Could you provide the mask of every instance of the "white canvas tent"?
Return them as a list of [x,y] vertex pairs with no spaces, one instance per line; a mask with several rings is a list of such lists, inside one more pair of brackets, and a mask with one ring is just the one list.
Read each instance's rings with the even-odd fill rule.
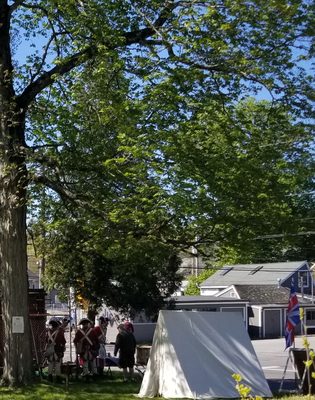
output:
[[143,397],[161,396],[167,398],[187,398],[200,399],[223,398],[235,398],[240,397],[235,387],[236,383],[232,376],[235,372],[241,375],[243,379],[242,383],[252,388],[251,394],[263,397],[272,397],[272,395],[241,317],[240,313],[218,312],[170,311],[160,311],[155,331],[150,356],[138,396]]

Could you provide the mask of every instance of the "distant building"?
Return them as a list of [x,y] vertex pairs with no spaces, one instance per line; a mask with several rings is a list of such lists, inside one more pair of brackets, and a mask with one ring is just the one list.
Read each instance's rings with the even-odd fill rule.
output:
[[28,269],[28,276],[29,288],[32,289],[39,289],[39,277],[38,273],[36,273]]
[[200,284],[200,295],[216,295],[232,285],[275,285],[290,288],[292,279],[294,280],[296,291],[302,295],[313,295],[313,277],[311,273],[309,265],[307,261],[295,261],[291,262],[286,262],[258,264],[248,264],[226,265]]
[[[307,332],[315,332],[315,314],[313,274],[307,261],[294,261],[277,263],[226,265],[200,284],[200,290],[199,303],[203,303],[203,308],[211,309],[215,303],[219,303],[228,299],[236,305],[241,301],[247,301],[247,307],[246,314],[248,319],[246,323],[251,336],[257,338],[283,337],[286,318],[291,282],[294,281],[300,305],[305,309],[303,322]],[[190,301],[186,298],[186,307],[193,308],[196,304],[197,300]],[[176,301],[176,306],[183,306],[183,302]],[[223,304],[218,308],[223,311]],[[296,332],[301,332],[300,325]]]

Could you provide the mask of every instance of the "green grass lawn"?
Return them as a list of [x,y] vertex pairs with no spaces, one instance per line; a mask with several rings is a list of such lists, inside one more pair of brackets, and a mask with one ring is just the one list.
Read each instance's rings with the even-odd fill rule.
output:
[[[38,383],[26,388],[13,390],[12,389],[0,388],[0,399],[3,400],[134,400],[137,398],[133,395],[137,393],[141,384],[133,383],[124,384],[121,380],[104,380],[96,383],[72,383],[67,391],[64,385],[55,385],[43,383]],[[315,400],[315,396],[285,396],[277,398],[283,400]],[[162,398],[158,398],[156,399],[163,400]]]
[[86,382],[71,380],[67,389],[65,384],[53,384],[49,383],[45,380],[39,381],[30,386],[20,389],[0,388],[0,399],[3,400],[115,400],[135,400],[134,394],[138,393],[141,384],[138,382],[123,383],[122,378],[122,374],[114,372],[112,377],[108,377],[100,378],[96,381]]
[[[66,384],[53,384],[49,383],[44,379],[35,383],[31,386],[17,389],[3,388],[0,387],[0,400],[133,400],[137,399],[134,395],[138,393],[141,385],[140,378],[138,382],[123,383],[121,372],[114,372],[112,377],[107,377],[101,378],[96,381],[87,382],[83,382],[79,380],[71,380],[67,389]],[[276,398],[283,400],[315,400],[315,396],[304,396],[286,395]],[[161,397],[157,399],[163,400]]]

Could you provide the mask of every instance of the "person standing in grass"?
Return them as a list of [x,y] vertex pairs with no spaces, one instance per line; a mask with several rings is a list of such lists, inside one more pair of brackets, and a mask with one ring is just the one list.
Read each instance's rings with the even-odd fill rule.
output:
[[136,347],[136,341],[134,336],[132,332],[126,330],[125,324],[120,324],[118,327],[118,333],[116,339],[114,351],[114,355],[115,357],[119,351],[119,367],[123,369],[124,381],[125,382],[129,380],[133,380],[134,374],[135,355]]
[[93,328],[94,331],[100,345],[99,350],[98,356],[96,360],[98,374],[101,375],[103,374],[104,364],[105,366],[105,360],[107,356],[106,351],[106,338],[107,328],[109,321],[110,320],[106,317],[101,316],[100,318],[99,316],[99,325]]
[[45,355],[47,359],[48,363],[48,380],[52,382],[60,383],[62,382],[61,371],[61,367],[62,361],[64,354],[66,342],[63,329],[60,329],[60,325],[58,321],[52,318],[49,322],[49,328],[46,333],[46,344]]
[[83,369],[82,374],[83,377],[87,377],[90,375],[97,376],[96,357],[98,353],[99,347],[99,343],[96,335],[92,327],[92,322],[87,318],[82,318],[79,323],[81,327],[77,330],[75,335],[74,342],[76,348],[76,352],[80,358],[80,363]]

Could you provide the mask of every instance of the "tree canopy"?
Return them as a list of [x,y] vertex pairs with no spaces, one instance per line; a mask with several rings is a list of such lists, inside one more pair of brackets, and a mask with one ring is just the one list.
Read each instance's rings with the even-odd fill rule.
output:
[[196,296],[200,295],[200,290],[199,285],[202,283],[214,273],[217,271],[214,269],[208,269],[208,268],[204,270],[198,275],[190,275],[187,277],[188,281],[184,294],[188,296]]
[[[4,350],[4,381],[12,384],[26,381],[30,376],[30,339],[27,328],[23,337],[12,334],[12,315],[22,315],[27,327],[26,232],[26,204],[29,199],[34,210],[32,218],[45,216],[57,238],[69,238],[63,232],[75,233],[77,246],[85,245],[90,252],[82,255],[84,265],[92,254],[94,267],[103,264],[107,272],[113,259],[119,266],[127,253],[130,258],[130,283],[139,284],[131,269],[143,270],[133,262],[139,259],[140,243],[144,243],[143,263],[148,253],[153,273],[160,271],[154,282],[162,282],[169,270],[175,284],[176,250],[194,243],[216,249],[231,246],[233,237],[243,247],[242,237],[252,238],[261,233],[277,232],[273,224],[279,220],[277,227],[286,228],[285,217],[295,211],[308,218],[312,203],[289,195],[312,185],[310,153],[308,121],[311,115],[312,75],[307,71],[313,52],[314,17],[313,2],[306,0],[294,0],[284,3],[278,0],[259,1],[206,0],[194,1],[168,0],[68,0],[0,0],[0,199],[1,203],[0,228],[1,288],[6,346]],[[118,260],[103,251],[104,242],[90,239],[92,232],[104,235],[105,246],[110,233],[110,249],[117,242],[120,251],[128,241],[128,251]],[[285,134],[284,143],[292,133],[294,152],[282,147],[282,140],[271,138],[275,130]],[[269,105],[246,102],[248,95],[266,96],[270,101]],[[154,254],[160,254],[162,268],[158,268]],[[271,227],[265,222],[271,214]],[[16,276],[26,277],[17,283]],[[120,279],[127,281],[128,273]],[[291,177],[298,171],[298,178]]]

